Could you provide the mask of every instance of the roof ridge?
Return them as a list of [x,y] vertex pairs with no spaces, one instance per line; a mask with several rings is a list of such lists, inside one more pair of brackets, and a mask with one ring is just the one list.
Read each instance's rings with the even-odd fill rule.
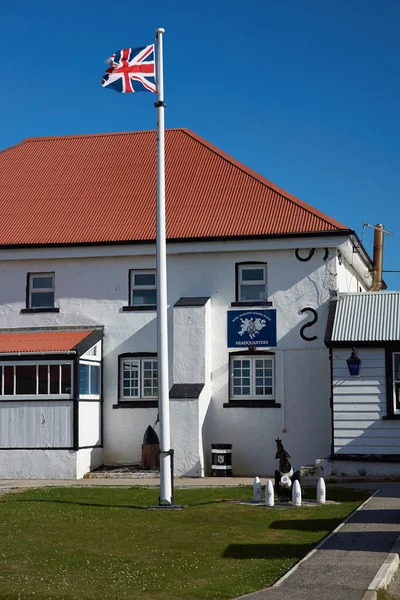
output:
[[[129,131],[115,132],[96,133],[90,134],[78,134],[66,135],[48,136],[30,137],[22,139],[19,143],[11,147],[12,148],[16,146],[26,142],[43,141],[48,141],[83,138],[107,137],[112,136],[120,136],[141,134],[156,133],[155,128],[150,130]],[[181,128],[177,127],[175,128],[169,128],[165,131],[181,131],[186,128]]]
[[212,144],[197,134],[196,134],[187,128],[180,128],[180,130],[184,132],[200,143],[226,160],[238,168],[246,172],[247,174],[283,196],[291,202],[310,212],[330,225],[333,225],[339,229],[345,231],[351,231],[348,227],[330,217],[321,211],[313,207],[275,184],[255,171]]

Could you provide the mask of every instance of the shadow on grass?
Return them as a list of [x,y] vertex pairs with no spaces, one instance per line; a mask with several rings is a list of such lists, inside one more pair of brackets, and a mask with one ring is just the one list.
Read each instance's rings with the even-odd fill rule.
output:
[[46,500],[42,499],[13,499],[13,504],[18,503],[27,503],[50,504],[55,504],[53,503],[81,506],[95,507],[106,508],[120,508],[142,510],[147,510],[147,506],[126,505],[110,504],[105,504],[89,502],[83,502],[68,500],[50,499]]
[[273,559],[296,558],[301,559],[315,547],[316,543],[309,543],[305,544],[232,544],[227,547],[223,553],[222,557],[224,558],[240,560],[259,559],[264,560]]
[[304,520],[306,519],[274,521],[269,525],[269,529],[282,530],[307,531],[311,532],[324,531],[331,531],[336,528],[339,524],[343,522],[343,518],[338,518],[334,519],[316,519]]
[[[106,508],[120,508],[124,509],[147,510],[156,506],[157,506],[157,501],[151,504],[144,506],[122,504],[115,504],[87,502],[81,502],[74,500],[46,499],[28,499],[20,498],[16,499],[14,497],[12,503],[27,503],[50,504],[54,503],[80,506],[84,506]],[[221,504],[227,502],[232,502],[229,500],[211,500],[213,501],[208,501],[190,504],[185,504],[185,508],[187,508],[199,506]]]

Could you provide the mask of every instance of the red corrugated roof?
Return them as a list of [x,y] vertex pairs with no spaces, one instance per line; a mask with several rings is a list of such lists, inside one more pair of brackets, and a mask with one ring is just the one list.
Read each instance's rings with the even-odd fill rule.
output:
[[45,331],[0,333],[0,353],[24,353],[57,352],[66,352],[74,349],[76,345],[92,333],[94,332],[86,330],[84,331]]
[[[156,164],[156,135],[154,131],[28,139],[0,153],[0,245],[91,243],[155,240]],[[216,238],[348,230],[345,226],[281,189],[187,129],[166,130],[166,218],[168,239]]]

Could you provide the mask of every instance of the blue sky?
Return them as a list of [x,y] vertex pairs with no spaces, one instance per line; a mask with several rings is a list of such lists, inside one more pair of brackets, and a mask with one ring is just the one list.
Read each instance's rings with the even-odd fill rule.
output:
[[[400,208],[398,182],[400,170],[400,35],[400,2],[396,0],[337,0],[331,3],[318,0],[254,0],[250,3],[236,0],[202,0],[201,4],[180,0],[154,0],[150,3],[112,3],[101,0],[40,0],[0,3],[0,47],[3,58],[3,89],[0,99],[0,150],[27,137],[149,129],[154,129],[156,120],[153,94],[120,95],[100,87],[106,57],[122,47],[151,44],[156,27],[164,27],[166,118],[166,127],[188,127],[293,194],[361,233],[363,222],[383,224],[396,235],[385,237],[384,269],[400,269]],[[384,275],[390,289],[400,289],[400,273]],[[372,254],[372,230],[367,230],[364,242]]]

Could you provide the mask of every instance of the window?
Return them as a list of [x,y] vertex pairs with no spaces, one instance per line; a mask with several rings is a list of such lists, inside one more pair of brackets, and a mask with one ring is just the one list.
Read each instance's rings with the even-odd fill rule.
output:
[[230,398],[240,400],[275,399],[275,393],[274,356],[268,355],[253,356],[241,355],[231,355],[230,360]]
[[100,398],[100,387],[101,367],[100,363],[95,363],[87,361],[79,361],[79,391],[80,397],[91,398]]
[[392,354],[393,368],[393,373],[394,395],[394,403],[393,410],[394,414],[400,414],[400,352],[395,352]]
[[267,301],[267,265],[264,263],[250,263],[246,264],[238,264],[237,279],[237,300],[240,302],[249,302],[254,303],[261,302],[263,303]]
[[55,289],[54,285],[55,275],[54,273],[32,273],[28,275],[28,308],[34,309],[37,308],[54,308],[54,303]]
[[123,401],[146,399],[157,399],[158,395],[158,363],[156,357],[122,357],[120,360],[120,388],[119,399]]
[[130,306],[155,306],[157,303],[156,278],[156,270],[140,270],[138,271],[130,271]]
[[51,398],[72,398],[72,362],[51,363],[44,361],[39,361],[36,363],[26,361],[22,361],[17,363],[11,364],[7,362],[0,363],[0,377],[1,389],[0,393],[2,397],[17,396],[32,397],[43,396],[47,396]]

